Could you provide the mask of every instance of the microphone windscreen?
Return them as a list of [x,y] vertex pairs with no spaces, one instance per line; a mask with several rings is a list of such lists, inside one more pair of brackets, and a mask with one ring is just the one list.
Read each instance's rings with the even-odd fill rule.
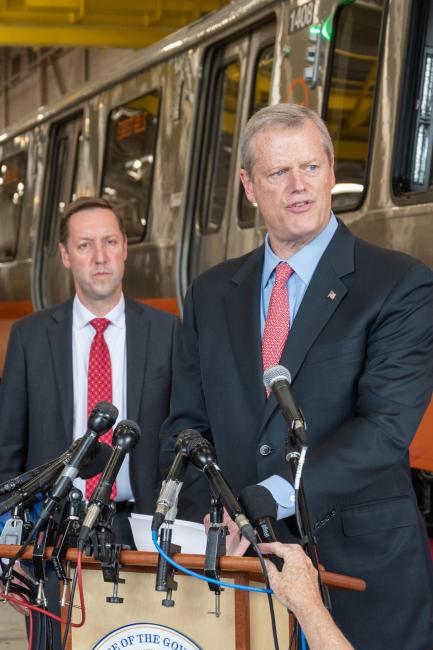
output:
[[100,442],[95,446],[94,453],[89,458],[89,459],[81,468],[78,475],[81,478],[85,480],[90,478],[102,472],[104,469],[112,453],[112,447],[105,443]]
[[263,382],[267,390],[272,391],[272,384],[277,380],[286,380],[291,385],[291,376],[290,371],[285,367],[280,365],[276,365],[268,368],[264,371],[263,376]]
[[244,488],[239,495],[239,500],[249,520],[254,523],[264,518],[277,518],[277,504],[269,490],[265,487],[261,485],[252,485]]
[[118,415],[118,408],[108,401],[101,401],[93,406],[88,418],[88,429],[100,434],[109,430],[116,422]]

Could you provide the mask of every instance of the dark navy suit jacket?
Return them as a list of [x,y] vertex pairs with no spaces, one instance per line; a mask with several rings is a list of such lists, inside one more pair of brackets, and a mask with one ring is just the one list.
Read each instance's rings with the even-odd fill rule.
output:
[[[73,426],[72,314],[72,299],[62,305],[36,313],[17,322],[12,328],[0,390],[0,482],[46,462],[64,452],[72,444]],[[173,359],[179,320],[174,316],[130,300],[125,301],[127,372],[127,417],[137,422],[141,427],[142,435],[130,458],[130,478],[136,504],[135,511],[149,514],[153,512],[159,480],[159,430],[169,411]]]
[[[425,650],[433,647],[433,575],[425,528],[419,513],[411,483],[407,449],[431,397],[433,382],[433,273],[421,263],[402,253],[381,249],[354,237],[341,222],[314,274],[295,319],[280,362],[291,371],[293,394],[304,412],[308,426],[309,448],[303,476],[311,517],[317,532],[320,561],[330,570],[367,579],[366,593],[333,593],[333,616],[358,650]],[[262,380],[260,317],[260,293],[263,246],[248,255],[222,263],[197,279],[186,295],[183,332],[174,380],[171,415],[163,427],[162,464],[167,468],[173,455],[173,435],[188,427],[197,428],[212,439],[223,474],[236,492],[275,473],[288,476],[284,455],[287,428],[274,396],[266,401]],[[190,469],[181,503],[181,516],[200,518],[209,507],[209,490],[201,474]],[[270,453],[262,455],[264,444]]]

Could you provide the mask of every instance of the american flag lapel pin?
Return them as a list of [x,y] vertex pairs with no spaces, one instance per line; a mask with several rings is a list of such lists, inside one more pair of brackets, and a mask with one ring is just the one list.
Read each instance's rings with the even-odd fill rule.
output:
[[328,299],[333,300],[336,298],[336,293],[332,290],[328,293],[327,297]]

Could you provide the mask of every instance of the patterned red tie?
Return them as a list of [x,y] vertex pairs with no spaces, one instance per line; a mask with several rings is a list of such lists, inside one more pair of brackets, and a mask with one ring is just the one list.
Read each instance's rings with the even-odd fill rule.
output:
[[[270,299],[268,310],[262,341],[262,350],[263,370],[278,364],[288,335],[290,330],[290,316],[287,286],[287,282],[294,270],[286,263],[281,262],[277,265],[275,275],[275,280]],[[269,398],[270,392],[266,391],[267,398]]]
[[[88,377],[88,416],[96,403],[103,400],[112,402],[112,377],[110,353],[104,337],[104,332],[111,322],[105,318],[96,318],[89,322],[94,328],[96,332],[92,341],[89,358]],[[86,499],[89,500],[99,480],[100,474],[86,480]],[[112,444],[112,431],[111,429],[98,439],[110,445]],[[116,484],[114,484],[111,493],[112,500],[117,494]]]

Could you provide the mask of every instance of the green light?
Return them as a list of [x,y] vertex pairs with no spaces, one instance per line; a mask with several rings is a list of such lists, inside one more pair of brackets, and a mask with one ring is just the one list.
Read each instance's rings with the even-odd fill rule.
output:
[[330,15],[324,22],[321,31],[322,36],[325,40],[330,41],[332,37],[333,32],[332,15]]
[[309,31],[311,35],[316,35],[320,34],[321,30],[321,25],[319,24],[315,25],[310,26]]

